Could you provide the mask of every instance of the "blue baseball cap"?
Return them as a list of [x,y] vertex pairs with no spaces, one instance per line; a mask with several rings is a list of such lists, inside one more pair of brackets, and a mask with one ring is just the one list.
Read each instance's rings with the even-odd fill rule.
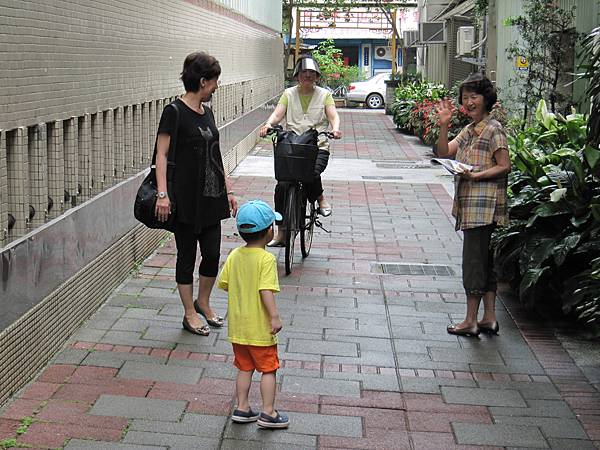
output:
[[236,220],[238,231],[245,233],[255,233],[266,229],[273,224],[274,220],[282,220],[281,214],[273,211],[270,206],[263,201],[259,200],[252,200],[243,204],[238,210]]

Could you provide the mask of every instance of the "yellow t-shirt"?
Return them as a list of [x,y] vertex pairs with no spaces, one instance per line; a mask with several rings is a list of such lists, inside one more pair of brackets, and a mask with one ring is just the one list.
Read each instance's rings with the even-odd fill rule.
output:
[[[305,113],[308,111],[308,107],[312,98],[312,94],[306,95],[299,94],[299,96],[303,112]],[[326,96],[324,102],[324,106],[335,105],[335,102],[330,91]],[[281,104],[287,108],[288,104],[288,99],[285,93],[279,98],[278,104]]]
[[233,250],[228,257],[219,276],[218,287],[228,292],[228,333],[229,341],[233,343],[258,346],[270,346],[277,343],[277,336],[271,334],[270,318],[260,296],[260,290],[270,290],[276,293],[280,291],[278,280],[276,259],[274,255],[261,248],[240,247]]

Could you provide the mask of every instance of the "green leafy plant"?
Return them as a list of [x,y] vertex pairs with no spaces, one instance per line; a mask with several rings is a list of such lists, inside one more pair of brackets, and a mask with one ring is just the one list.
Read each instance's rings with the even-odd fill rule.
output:
[[509,280],[518,291],[521,300],[526,307],[545,313],[563,311],[592,326],[595,333],[600,335],[600,288],[598,290],[600,266],[600,151],[586,143],[587,118],[581,114],[559,115],[548,111],[545,101],[541,100],[536,109],[534,123],[529,127],[508,136],[510,153],[513,170],[509,178],[510,210],[510,225],[496,232],[494,239],[497,270],[503,279]]
[[321,72],[321,84],[332,89],[334,89],[341,85],[346,86],[352,82],[361,79],[358,66],[345,66],[341,54],[341,50],[335,47],[335,43],[332,39],[328,39],[319,43],[312,55],[319,65]]
[[8,438],[0,441],[0,449],[6,449],[13,448],[17,446],[17,443],[16,438]]
[[592,106],[587,129],[589,144],[597,149],[600,145],[600,27],[596,27],[582,40],[584,63],[579,67],[585,71],[579,77],[588,80],[588,86],[586,92],[591,99]]

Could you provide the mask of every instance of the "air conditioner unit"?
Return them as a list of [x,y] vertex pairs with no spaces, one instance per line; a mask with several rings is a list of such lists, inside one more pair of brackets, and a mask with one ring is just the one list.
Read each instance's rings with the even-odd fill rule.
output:
[[423,22],[419,24],[419,39],[420,43],[425,44],[446,44],[446,31],[445,22]]
[[391,62],[392,56],[392,55],[390,47],[380,46],[376,47],[375,48],[375,57],[376,59],[385,60],[390,60]]
[[474,36],[475,34],[473,26],[464,26],[458,28],[457,34],[457,38],[456,51],[457,56],[471,54],[474,41]]
[[417,30],[413,30],[409,31],[404,31],[403,34],[404,46],[407,47],[411,47],[416,46],[419,41],[419,31]]

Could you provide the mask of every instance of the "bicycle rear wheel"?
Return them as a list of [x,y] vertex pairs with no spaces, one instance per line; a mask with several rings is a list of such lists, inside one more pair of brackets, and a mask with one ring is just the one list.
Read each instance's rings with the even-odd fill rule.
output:
[[292,272],[292,270],[294,259],[294,248],[296,236],[298,232],[297,205],[297,189],[294,184],[287,189],[286,202],[286,215],[285,220],[286,224],[285,243],[285,270],[287,276]]
[[317,214],[314,202],[311,202],[304,198],[303,213],[304,218],[301,226],[300,239],[302,256],[305,258],[309,255],[312,245],[315,223]]

